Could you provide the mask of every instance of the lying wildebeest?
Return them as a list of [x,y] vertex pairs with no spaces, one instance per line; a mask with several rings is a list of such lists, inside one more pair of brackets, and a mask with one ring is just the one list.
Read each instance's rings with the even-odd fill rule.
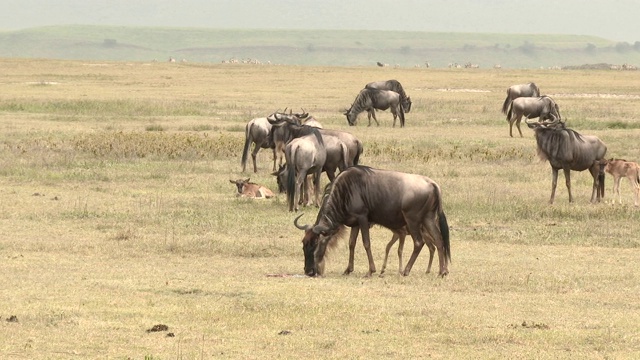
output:
[[261,185],[254,183],[250,182],[250,178],[245,179],[229,180],[229,181],[237,186],[238,196],[243,197],[261,199],[270,198],[274,197],[274,193],[269,189]]
[[[385,250],[385,256],[382,268],[380,272],[381,277],[383,275],[386,269],[388,258],[388,256],[392,246],[399,240],[398,251],[399,271],[402,275],[402,255],[403,251],[404,243],[407,233],[406,229],[405,229],[394,232],[391,240],[388,243]],[[430,254],[427,270],[426,272],[430,274],[433,259],[435,251],[435,246],[432,242],[432,240],[430,237],[426,237],[425,242],[428,247]]]
[[513,137],[512,132],[512,128],[515,121],[516,125],[521,137],[523,137],[520,127],[520,123],[523,116],[527,119],[539,118],[540,121],[557,118],[557,119],[561,120],[558,104],[553,99],[547,96],[542,96],[540,97],[520,97],[513,100],[510,107],[506,118],[509,123],[510,129],[510,136]]
[[634,195],[634,205],[639,207],[640,177],[640,165],[634,162],[624,160],[624,159],[613,159],[603,160],[600,163],[603,170],[611,174],[614,179],[613,191],[614,195],[617,194],[619,204],[622,204],[620,192],[620,185],[621,179],[626,177],[631,184]]
[[604,159],[607,149],[606,145],[598,138],[594,136],[582,135],[572,129],[566,128],[564,123],[557,118],[549,120],[534,122],[525,121],[529,127],[535,131],[538,155],[543,161],[548,160],[552,168],[552,188],[550,204],[554,202],[555,193],[557,184],[558,170],[563,169],[570,202],[573,200],[571,192],[570,170],[579,171],[589,170],[593,178],[593,186],[591,202],[600,201],[601,196],[604,192],[604,174],[600,172],[600,160]]
[[395,127],[396,119],[400,117],[400,126],[404,128],[405,119],[404,112],[400,103],[400,95],[393,91],[385,90],[369,89],[365,88],[360,91],[350,108],[344,113],[350,126],[356,125],[358,115],[363,111],[367,111],[369,119],[369,127],[371,124],[371,116],[379,126],[379,124],[375,115],[375,109],[384,110],[390,109],[393,115],[393,127]]
[[274,149],[274,164],[273,168],[275,171],[276,155],[275,148],[273,142],[268,138],[271,131],[271,125],[266,118],[255,118],[248,122],[245,128],[245,142],[241,162],[243,172],[245,172],[247,159],[251,143],[253,143],[254,147],[251,153],[252,160],[253,162],[254,172],[257,172],[256,158],[258,151],[262,148],[270,148]]
[[510,86],[507,90],[507,95],[505,100],[503,104],[502,110],[503,114],[507,114],[509,106],[514,99],[521,97],[540,97],[540,91],[538,87],[535,83],[531,82],[532,83],[514,85]]
[[340,173],[333,182],[326,187],[323,202],[314,225],[301,226],[297,222],[301,215],[295,219],[294,225],[305,232],[302,242],[305,259],[304,273],[309,276],[324,275],[324,258],[327,248],[335,245],[339,236],[347,226],[351,228],[349,243],[349,262],[344,274],[350,274],[354,268],[354,254],[358,233],[362,232],[363,245],[367,253],[369,264],[368,277],[376,271],[371,251],[369,230],[371,226],[377,224],[389,229],[396,233],[406,230],[413,237],[414,249],[402,275],[409,275],[412,267],[426,241],[424,237],[430,237],[438,250],[440,270],[438,275],[443,276],[448,274],[447,264],[450,260],[449,227],[442,207],[442,194],[439,186],[432,180],[425,176],[359,166],[354,166]]
[[400,82],[394,79],[390,79],[392,80],[371,82],[365,85],[365,88],[385,90],[393,91],[399,94],[400,98],[400,102],[403,108],[404,113],[410,113],[412,103],[410,97],[406,93],[403,88]]

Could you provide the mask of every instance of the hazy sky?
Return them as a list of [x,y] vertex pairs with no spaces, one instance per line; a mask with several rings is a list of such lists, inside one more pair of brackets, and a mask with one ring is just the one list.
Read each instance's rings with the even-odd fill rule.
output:
[[594,35],[611,40],[633,43],[640,40],[640,0],[426,0],[0,0],[0,29],[12,30],[46,25],[85,24],[131,26],[158,26],[215,28],[348,29],[502,33]]

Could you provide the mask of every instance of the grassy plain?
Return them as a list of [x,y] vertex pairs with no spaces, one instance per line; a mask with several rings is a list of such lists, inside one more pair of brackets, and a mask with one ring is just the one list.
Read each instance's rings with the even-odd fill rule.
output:
[[[605,203],[590,204],[591,180],[587,173],[572,173],[575,202],[570,204],[561,179],[555,205],[549,206],[550,166],[537,160],[533,133],[524,126],[524,138],[510,138],[501,107],[508,85],[535,80],[544,93],[555,97],[569,126],[585,134],[598,135],[608,146],[608,156],[640,161],[640,89],[639,72],[412,69],[58,61],[2,59],[0,63],[0,269],[0,354],[13,359],[45,359],[374,358],[530,358],[631,359],[640,356],[639,210],[633,207],[629,184],[623,183],[623,205],[612,204],[610,176]],[[452,236],[452,262],[447,279],[424,273],[427,257],[423,252],[408,278],[395,274],[395,253],[385,277],[362,278],[367,269],[363,247],[357,247],[355,274],[341,276],[348,259],[345,242],[329,257],[325,278],[272,277],[268,274],[302,274],[301,233],[293,226],[284,195],[268,202],[235,198],[231,179],[246,177],[275,189],[268,151],[260,151],[257,174],[240,172],[240,158],[246,121],[286,107],[306,109],[327,127],[348,130],[365,142],[362,164],[428,175],[441,185]],[[391,128],[391,114],[380,112],[381,127],[366,127],[362,118],[357,127],[347,127],[342,111],[367,81],[400,79],[414,103],[405,128]],[[390,232],[376,227],[372,231],[375,260],[379,268]],[[168,331],[146,332],[158,323],[168,325]],[[310,208],[303,219],[312,222],[317,209]]]

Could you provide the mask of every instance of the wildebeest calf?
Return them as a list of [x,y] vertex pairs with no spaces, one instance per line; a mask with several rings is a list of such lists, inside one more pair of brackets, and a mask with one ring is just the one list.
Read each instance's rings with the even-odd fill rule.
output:
[[250,182],[250,178],[245,179],[231,180],[228,180],[237,186],[238,193],[237,196],[251,198],[261,199],[274,197],[274,193],[269,189],[261,185],[254,183]]
[[617,193],[619,205],[621,204],[620,185],[621,179],[625,177],[628,179],[633,189],[634,195],[634,205],[639,207],[640,177],[640,165],[634,162],[624,160],[624,159],[613,159],[603,160],[599,163],[604,167],[604,171],[610,173],[614,178],[614,185],[613,187],[614,197]]

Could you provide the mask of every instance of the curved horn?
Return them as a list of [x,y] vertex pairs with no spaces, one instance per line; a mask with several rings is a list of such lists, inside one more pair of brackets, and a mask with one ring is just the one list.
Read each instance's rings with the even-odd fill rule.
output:
[[309,230],[311,227],[310,225],[306,225],[302,226],[298,224],[298,219],[304,215],[304,213],[302,213],[294,219],[294,225],[299,229],[305,231]]
[[286,113],[286,111],[288,107],[285,107],[285,108],[282,113]]

